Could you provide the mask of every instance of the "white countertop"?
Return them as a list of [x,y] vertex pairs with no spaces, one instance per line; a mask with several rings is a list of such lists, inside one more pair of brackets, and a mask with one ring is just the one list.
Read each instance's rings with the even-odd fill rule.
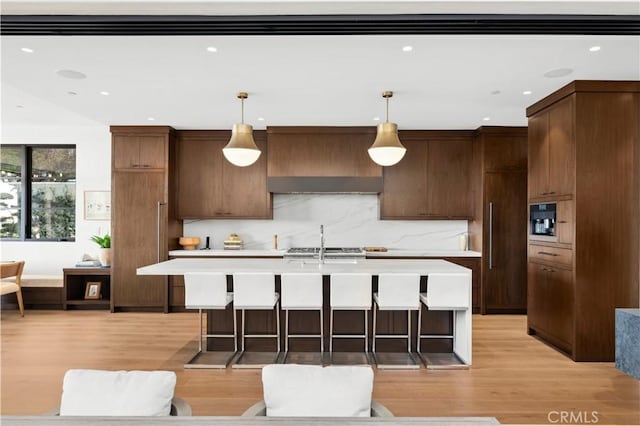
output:
[[476,251],[445,250],[412,250],[390,249],[386,252],[367,252],[365,256],[370,257],[444,257],[481,257],[481,253]]
[[389,259],[361,260],[356,263],[325,263],[293,261],[289,262],[278,259],[245,259],[232,258],[226,259],[204,258],[177,258],[163,262],[142,267],[137,269],[137,275],[183,275],[189,272],[220,272],[229,275],[238,272],[250,272],[265,271],[280,274],[288,272],[320,272],[325,275],[336,273],[361,272],[376,275],[382,273],[417,273],[421,275],[428,275],[432,273],[467,273],[471,276],[471,270],[444,260],[432,259]]
[[[169,252],[169,257],[282,257],[287,249],[275,250],[269,249],[261,250],[253,249],[231,250],[217,250],[174,250]],[[367,252],[366,256],[371,258],[400,257],[481,257],[481,253],[476,251],[442,250],[412,250],[390,249],[386,252]]]
[[210,249],[208,250],[173,250],[169,252],[169,257],[282,257],[286,250],[287,249],[277,250],[267,250],[269,249],[261,250],[252,249],[228,250]]

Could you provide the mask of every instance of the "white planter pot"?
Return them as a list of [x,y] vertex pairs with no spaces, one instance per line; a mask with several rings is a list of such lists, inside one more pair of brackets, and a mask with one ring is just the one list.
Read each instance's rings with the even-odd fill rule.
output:
[[98,257],[100,262],[102,266],[110,266],[111,262],[111,248],[100,248],[99,251]]

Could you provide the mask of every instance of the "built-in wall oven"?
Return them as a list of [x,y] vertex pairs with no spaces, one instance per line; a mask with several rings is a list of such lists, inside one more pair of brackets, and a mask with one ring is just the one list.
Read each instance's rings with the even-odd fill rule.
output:
[[536,239],[546,241],[557,241],[556,226],[556,218],[557,202],[548,202],[546,203],[540,203],[530,204],[529,208],[530,212],[529,219],[529,235],[530,239]]

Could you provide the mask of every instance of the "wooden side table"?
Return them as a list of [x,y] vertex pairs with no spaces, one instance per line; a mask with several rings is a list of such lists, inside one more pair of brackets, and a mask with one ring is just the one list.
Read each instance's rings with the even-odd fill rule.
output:
[[[64,277],[63,302],[63,309],[110,309],[111,280],[111,272],[110,268],[91,267],[87,268],[76,267],[78,268],[63,268]],[[99,283],[100,285],[88,290],[89,283]]]

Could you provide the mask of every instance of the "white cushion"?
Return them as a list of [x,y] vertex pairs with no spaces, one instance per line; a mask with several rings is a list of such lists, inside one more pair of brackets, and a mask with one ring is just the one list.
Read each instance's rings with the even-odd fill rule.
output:
[[269,365],[263,368],[262,376],[266,416],[279,417],[295,416],[308,417],[370,417],[372,392],[373,388],[373,369],[369,366],[321,366],[288,364],[290,365]]
[[60,409],[60,416],[169,416],[176,382],[176,373],[167,371],[112,371],[90,370],[68,370],[64,377],[62,399]]
[[449,273],[435,273],[428,275],[427,284],[427,294],[421,294],[421,301],[426,304],[429,310],[465,310],[471,307],[471,274]]
[[11,282],[3,280],[0,284],[0,295],[4,295],[17,292],[21,289],[20,288],[15,282]]

